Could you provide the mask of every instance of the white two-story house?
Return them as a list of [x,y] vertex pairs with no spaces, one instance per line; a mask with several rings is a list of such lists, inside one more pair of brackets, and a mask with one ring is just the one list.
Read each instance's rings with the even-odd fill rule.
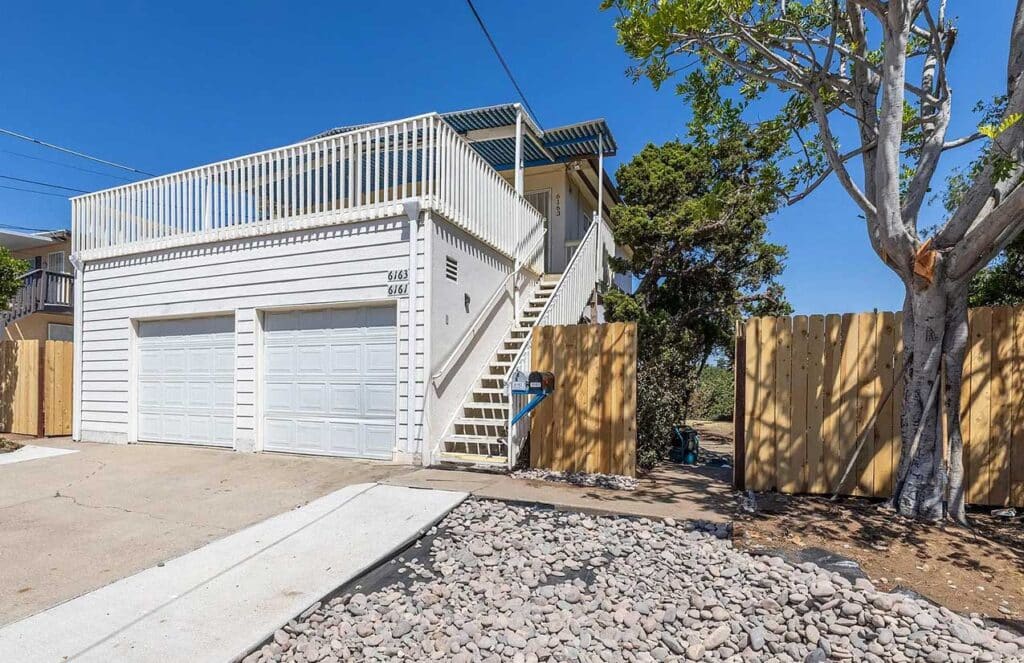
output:
[[72,263],[75,269],[75,439],[118,443],[153,442],[218,446],[243,451],[305,453],[429,464],[447,462],[508,467],[526,440],[526,426],[508,427],[518,401],[506,392],[506,377],[515,370],[530,370],[529,341],[533,325],[578,323],[594,296],[613,282],[606,258],[616,250],[606,220],[618,194],[603,169],[603,158],[615,154],[615,141],[602,119],[542,131],[517,103],[332,130],[300,143],[73,198]]

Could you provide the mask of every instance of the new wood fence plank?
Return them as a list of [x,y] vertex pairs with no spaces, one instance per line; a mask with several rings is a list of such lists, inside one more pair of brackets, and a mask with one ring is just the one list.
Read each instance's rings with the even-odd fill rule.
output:
[[[552,461],[551,450],[555,442],[553,426],[555,396],[551,395],[530,414],[530,467],[550,468]],[[531,364],[539,370],[549,370],[553,365],[553,340],[554,328],[549,326],[541,326],[534,329],[531,347]],[[560,386],[556,375],[556,393]]]
[[742,409],[737,409],[735,416],[739,419],[738,425],[743,427],[743,437],[734,441],[737,454],[743,454],[735,460],[734,475],[734,487],[738,489],[747,489],[747,479],[752,476],[756,461],[750,445],[754,442],[757,406],[755,400],[760,395],[757,387],[758,343],[758,318],[751,318],[743,322],[741,338],[743,343],[742,362],[742,382],[737,382],[737,386],[743,391]]
[[603,402],[601,390],[602,374],[602,365],[600,357],[603,346],[604,333],[606,329],[606,325],[592,325],[586,336],[586,345],[585,354],[587,370],[587,400],[589,404],[585,412],[586,422],[587,452],[583,470],[589,473],[599,472],[602,465],[601,452],[603,445],[601,437],[601,424],[603,417]]
[[1012,379],[1011,420],[1010,477],[1010,503],[1017,507],[1024,507],[1024,396],[1024,326],[1024,307],[1016,307],[1013,314],[1014,342]]
[[638,332],[636,324],[625,324],[624,342],[622,356],[622,363],[624,368],[623,391],[622,397],[623,411],[620,419],[623,423],[623,436],[624,444],[617,448],[622,461],[618,473],[628,476],[635,476],[636,468],[636,455],[635,451],[637,435],[636,417],[637,405],[637,366]]
[[791,445],[790,452],[783,461],[787,471],[784,478],[780,480],[780,490],[787,493],[806,493],[807,424],[808,390],[808,321],[807,316],[793,316],[792,349],[791,426],[792,432],[790,437]]
[[987,307],[974,309],[974,315],[972,351],[972,376],[971,399],[969,405],[972,432],[970,452],[971,464],[970,484],[968,490],[968,500],[977,503],[987,503],[991,481],[989,443],[991,427],[990,412],[991,383],[992,375],[991,367],[992,335],[992,309]]
[[[878,354],[879,326],[878,315],[873,313],[861,313],[857,317],[860,350],[857,363],[858,379],[857,419],[855,441],[862,436],[864,441],[862,449],[855,463],[854,476],[851,480],[856,482],[855,495],[871,496],[874,492],[873,471],[872,462],[875,454],[874,441],[874,431],[868,429],[871,418],[877,408],[878,398],[878,377],[876,359]],[[852,447],[851,453],[856,449]]]
[[[859,386],[858,382],[859,332],[858,318],[852,314],[843,314],[841,322],[841,381],[839,411],[839,427],[838,432],[839,470],[837,481],[842,477],[855,447],[858,430],[858,406]],[[844,494],[855,494],[857,476],[854,470],[843,487]]]
[[808,320],[807,377],[807,399],[806,491],[815,494],[821,494],[827,491],[823,454],[824,448],[822,442],[825,406],[824,372],[825,368],[825,318],[821,315],[811,315]]
[[614,414],[620,406],[621,398],[621,390],[615,383],[615,367],[618,363],[616,349],[619,342],[619,333],[616,324],[606,325],[602,343],[601,359],[602,375],[606,381],[602,383],[602,410],[603,416],[601,428],[603,444],[600,462],[601,468],[610,468],[613,463],[613,445],[616,438]]
[[841,356],[842,322],[840,315],[830,314],[825,317],[825,328],[823,394],[824,417],[822,430],[823,460],[825,485],[821,492],[825,493],[833,491],[841,474],[840,463],[839,424],[842,388],[841,377]]
[[792,323],[789,317],[778,317],[776,321],[776,396],[775,400],[774,455],[776,474],[772,487],[776,489],[783,485],[787,485],[791,482],[793,446],[792,413]]
[[992,329],[992,381],[990,399],[990,418],[991,422],[988,463],[990,483],[988,504],[1005,505],[1009,501],[1010,481],[1010,460],[1009,455],[1011,440],[1010,408],[1014,335],[1012,311],[1007,307],[993,308]]
[[872,495],[879,498],[888,496],[891,492],[892,482],[892,449],[895,443],[895,431],[893,427],[893,413],[895,406],[895,400],[901,396],[893,391],[895,350],[895,329],[893,312],[880,313],[881,324],[878,337],[878,350],[876,356],[876,371],[879,377],[880,398],[886,394],[892,392],[885,404],[879,412],[875,429],[875,453],[872,461],[873,469],[873,484]]
[[962,458],[964,467],[964,485],[965,501],[972,502],[971,484],[973,483],[971,454],[972,448],[970,431],[971,425],[970,404],[972,400],[972,388],[974,347],[974,318],[973,311],[968,310],[968,346],[965,352],[964,362],[962,372],[960,405],[961,423],[961,432],[963,440]]
[[775,364],[775,358],[777,354],[776,327],[775,318],[767,317],[761,319],[759,331],[761,344],[758,371],[762,396],[758,400],[759,407],[757,444],[755,445],[758,470],[754,490],[769,490],[775,486],[775,405],[777,398]]
[[892,450],[892,479],[889,494],[897,478],[902,446],[901,430],[903,405],[902,405],[906,379],[903,372],[904,362],[903,312],[896,312],[894,316],[894,331],[895,343],[894,374],[896,378],[896,384],[893,397],[892,427],[894,431],[895,440]]

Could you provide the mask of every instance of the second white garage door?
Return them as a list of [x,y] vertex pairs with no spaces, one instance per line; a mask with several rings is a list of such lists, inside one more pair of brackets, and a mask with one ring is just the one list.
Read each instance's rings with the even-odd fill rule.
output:
[[393,306],[368,307],[267,314],[265,322],[265,358],[263,376],[263,446],[264,450],[384,459],[391,459],[396,438],[397,354],[396,312]]

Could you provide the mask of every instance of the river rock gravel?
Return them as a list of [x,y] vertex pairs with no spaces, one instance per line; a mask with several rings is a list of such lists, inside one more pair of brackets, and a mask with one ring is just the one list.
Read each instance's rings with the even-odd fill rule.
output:
[[338,596],[308,609],[244,661],[334,662],[338,661],[439,660],[456,662],[615,661],[986,661],[1021,660],[1024,638],[915,598],[876,592],[867,580],[852,582],[809,563],[792,566],[779,557],[755,556],[733,549],[726,526],[588,515],[470,499],[454,510],[424,541],[423,548],[404,551],[390,584]]
[[636,489],[638,483],[637,479],[628,476],[599,473],[565,472],[536,468],[527,468],[513,472],[512,476],[519,479],[538,480],[582,486],[597,487],[610,489],[631,491]]

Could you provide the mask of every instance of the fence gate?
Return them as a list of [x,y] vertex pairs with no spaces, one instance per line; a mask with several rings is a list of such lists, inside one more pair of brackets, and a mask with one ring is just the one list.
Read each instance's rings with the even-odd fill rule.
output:
[[530,466],[570,472],[595,472],[635,476],[636,440],[636,380],[637,330],[634,322],[587,325],[541,326],[534,331],[531,349],[533,370],[554,372],[556,389],[533,412],[530,430]]
[[73,342],[22,340],[0,342],[0,432],[40,436],[70,435],[72,426]]
[[[878,415],[854,467],[841,492],[850,495],[889,497],[900,457],[900,428],[902,389],[902,313],[887,312],[851,314],[753,318],[738,327],[736,369],[737,408],[735,416],[737,488],[794,493],[826,494],[834,492],[859,438],[877,410]],[[1024,307],[983,308],[969,310],[970,347],[965,359],[961,408],[968,504],[1024,506],[1024,398]],[[891,389],[892,395],[879,411],[879,403]]]

